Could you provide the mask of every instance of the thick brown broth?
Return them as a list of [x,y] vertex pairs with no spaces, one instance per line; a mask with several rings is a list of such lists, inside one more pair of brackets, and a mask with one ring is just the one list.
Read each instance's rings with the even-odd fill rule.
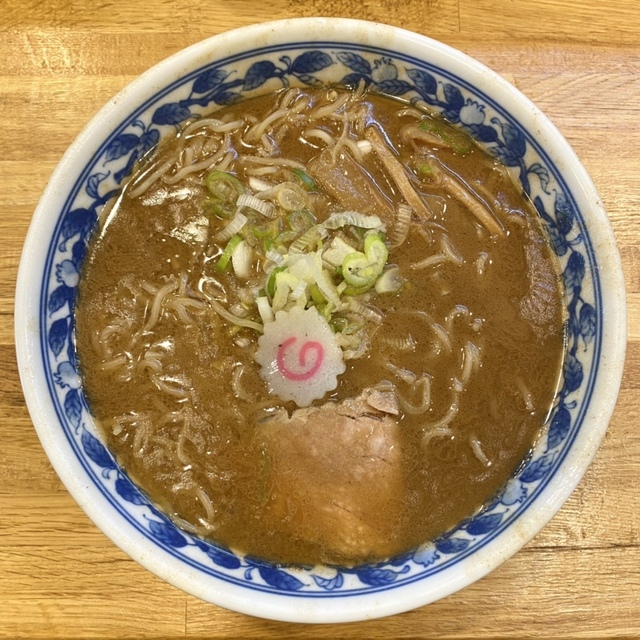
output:
[[[339,105],[343,93],[324,90],[263,97],[226,108],[213,116],[227,123],[244,120],[231,134],[197,129],[168,142],[139,169],[122,196],[103,216],[102,228],[90,245],[77,300],[77,346],[86,396],[109,445],[130,477],[181,527],[245,553],[279,562],[349,564],[384,559],[434,538],[476,512],[501,489],[529,452],[549,412],[560,370],[563,348],[562,292],[555,263],[536,214],[502,166],[439,119],[382,96],[366,95],[314,119],[323,105]],[[361,213],[378,215],[386,225],[389,265],[396,265],[405,283],[394,293],[367,292],[355,297],[365,310],[336,312],[331,322],[346,341],[349,327],[361,328],[346,365],[337,387],[305,409],[270,395],[255,358],[258,332],[223,319],[212,307],[212,300],[253,322],[261,323],[254,299],[264,292],[269,260],[258,261],[244,280],[218,269],[222,248],[211,239],[229,222],[212,215],[205,178],[212,168],[202,168],[176,180],[176,171],[220,151],[222,167],[247,184],[251,175],[272,184],[300,179],[297,162],[314,181],[319,193],[305,193],[306,206],[318,222],[358,204]],[[409,233],[400,246],[397,204],[407,199],[367,133],[374,126],[384,133],[383,143],[402,164],[411,187],[432,215],[427,220],[414,209]],[[280,108],[288,112],[262,134],[255,125]],[[178,159],[163,176],[149,179],[173,154]],[[480,206],[492,219],[485,222],[469,209]],[[355,231],[344,239],[356,243],[363,241]],[[269,165],[270,157],[296,163]]]

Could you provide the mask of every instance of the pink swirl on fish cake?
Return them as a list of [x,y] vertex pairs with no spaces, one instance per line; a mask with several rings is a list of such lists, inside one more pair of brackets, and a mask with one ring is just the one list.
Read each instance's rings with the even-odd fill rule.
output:
[[[298,353],[298,363],[303,370],[299,372],[292,371],[287,365],[285,361],[286,353],[289,347],[297,341],[297,336],[291,336],[282,342],[279,347],[277,353],[277,365],[279,370],[285,378],[294,381],[302,381],[312,379],[320,369],[324,360],[324,349],[321,343],[311,340],[304,342]],[[310,351],[314,351],[316,356],[312,366],[308,369],[307,355]]]

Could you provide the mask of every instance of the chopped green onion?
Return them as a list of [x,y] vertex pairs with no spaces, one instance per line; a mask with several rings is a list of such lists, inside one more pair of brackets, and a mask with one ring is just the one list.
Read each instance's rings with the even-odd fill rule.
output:
[[232,264],[236,277],[242,280],[246,280],[250,277],[253,254],[252,248],[245,240],[241,240],[234,248],[231,257]]
[[419,126],[419,129],[433,134],[439,137],[444,142],[451,147],[454,152],[461,155],[465,155],[471,151],[473,144],[463,132],[458,131],[452,127],[432,119],[423,119]]
[[235,203],[237,207],[248,207],[258,212],[268,218],[273,218],[275,214],[275,208],[272,203],[264,201],[249,193],[243,193],[238,196],[236,203]]
[[275,294],[276,286],[276,276],[277,274],[286,270],[286,267],[282,266],[281,267],[277,267],[272,270],[267,281],[266,287],[266,291],[268,298],[272,299]]
[[344,295],[351,296],[357,296],[365,293],[371,289],[372,284],[368,282],[368,284],[358,287],[348,284],[344,287],[343,291]]
[[297,210],[290,213],[288,219],[290,228],[299,234],[301,234],[309,230],[316,222],[315,218],[309,210],[305,209]]
[[384,270],[376,282],[375,287],[376,292],[380,294],[387,293],[393,293],[398,291],[407,280],[401,276],[400,270],[397,266],[393,266],[388,269]]
[[304,188],[311,192],[318,192],[317,186],[315,182],[307,173],[297,167],[291,170],[295,176],[299,179],[302,184]]
[[325,310],[325,315],[332,313],[336,309],[340,307],[341,303],[338,291],[327,270],[321,269],[315,275],[317,285],[321,293],[328,301]]
[[209,191],[213,197],[223,201],[233,202],[234,204],[238,197],[245,192],[244,186],[234,175],[227,172],[217,171],[213,171],[206,176],[206,184]]
[[361,322],[352,321],[348,322],[344,328],[342,332],[345,334],[355,334],[362,329],[365,325],[365,320],[363,316],[359,315],[357,317]]
[[378,216],[374,215],[366,215],[353,211],[343,211],[345,212],[331,214],[323,224],[328,229],[337,229],[349,225],[355,227],[366,229],[377,229],[383,226],[382,222]]
[[378,277],[382,272],[388,258],[388,249],[378,234],[371,234],[365,238],[364,253],[360,252],[351,253],[345,256],[342,266],[342,274],[347,284],[359,290],[373,286]]
[[259,192],[268,190],[273,188],[275,186],[271,183],[266,181],[259,178],[255,176],[250,176],[248,179],[249,187],[255,192]]
[[278,250],[273,247],[268,247],[265,252],[265,257],[269,260],[277,265],[281,265],[285,260],[284,255],[279,252]]
[[289,253],[303,253],[307,248],[328,235],[327,229],[322,225],[316,225],[312,227],[294,242],[293,242],[289,248]]
[[215,216],[221,219],[226,219],[232,216],[236,209],[237,208],[209,197],[208,197],[203,200],[202,211],[207,216]]
[[396,208],[396,222],[393,229],[393,244],[396,248],[403,244],[407,237],[409,232],[411,223],[413,210],[411,206],[401,201]]
[[[281,228],[281,222],[279,218],[274,220],[264,221],[260,223],[250,224],[243,228],[243,234],[246,240],[255,247],[261,241],[265,252],[275,244],[279,245],[277,238]],[[252,242],[251,238],[256,240]]]
[[291,290],[290,297],[293,301],[301,302],[300,306],[305,306],[308,298],[306,294],[307,292],[307,283],[303,281],[299,281],[297,285]]
[[289,212],[303,209],[307,206],[308,202],[307,194],[297,184],[290,182],[280,185],[275,196],[275,200],[282,209]]
[[273,311],[266,296],[259,296],[256,300],[256,302],[260,316],[264,324],[273,321],[274,318]]
[[240,231],[247,222],[247,218],[239,210],[231,221],[214,236],[214,241],[219,242],[224,242]]
[[239,196],[246,192],[243,184],[233,175],[229,173],[220,171],[211,171],[206,178],[206,185],[211,197],[206,199],[205,206],[208,212],[212,213],[221,218],[227,218],[231,216],[236,209],[235,204]]
[[222,272],[226,271],[228,267],[234,250],[242,240],[242,237],[239,235],[234,235],[229,241],[226,246],[224,250],[218,259],[215,265],[216,270]]
[[323,252],[323,259],[332,266],[340,268],[346,256],[351,253],[355,253],[358,251],[338,236],[333,238],[333,239],[328,248]]
[[330,324],[334,330],[334,331],[339,332],[343,332],[349,325],[349,320],[342,316],[337,317],[333,317],[330,322]]
[[418,177],[427,179],[433,181],[437,179],[438,175],[436,168],[433,164],[425,162],[418,162],[415,166],[415,170]]
[[286,271],[281,271],[275,275],[275,292],[272,299],[272,308],[274,312],[276,312],[284,308],[287,303],[290,293],[296,289],[301,280],[292,274]]
[[278,246],[284,246],[286,247],[300,235],[296,231],[292,230],[287,230],[279,234],[274,240],[275,244]]
[[252,234],[255,238],[262,239],[266,237],[274,236],[274,228],[272,224],[266,225],[252,225],[254,224],[248,226],[246,230]]
[[317,285],[312,283],[309,288],[310,293],[311,297],[315,305],[321,305],[326,303],[327,301]]

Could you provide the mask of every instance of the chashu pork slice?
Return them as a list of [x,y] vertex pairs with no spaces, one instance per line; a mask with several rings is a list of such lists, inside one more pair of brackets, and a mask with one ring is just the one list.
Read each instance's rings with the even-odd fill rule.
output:
[[361,398],[350,400],[340,404],[329,402],[320,407],[296,410],[290,417],[277,418],[261,426],[259,441],[269,457],[269,499],[263,515],[263,523],[294,540],[302,540],[322,550],[325,563],[361,562],[397,553],[393,532],[402,516],[405,485],[397,417],[371,406],[364,394]]

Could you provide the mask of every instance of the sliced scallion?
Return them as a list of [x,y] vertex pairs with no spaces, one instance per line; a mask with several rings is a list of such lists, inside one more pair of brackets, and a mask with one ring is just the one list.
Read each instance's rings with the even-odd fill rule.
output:
[[437,136],[450,147],[456,154],[464,155],[470,152],[472,148],[472,144],[468,137],[462,132],[457,131],[453,128],[435,120],[429,119],[423,119],[419,125],[419,129],[433,134]]
[[361,289],[367,289],[374,285],[378,277],[382,272],[388,258],[388,249],[378,234],[371,234],[365,238],[364,253],[360,252],[355,252],[347,254],[344,259],[342,265],[342,274],[346,283],[360,292]]
[[329,217],[323,224],[328,229],[337,229],[348,225],[351,226],[366,229],[376,229],[384,227],[382,222],[378,216],[374,215],[365,215],[355,211],[346,211],[338,213],[332,213]]
[[239,235],[234,235],[229,241],[226,246],[224,250],[218,259],[215,265],[216,270],[222,272],[226,271],[230,263],[232,255],[235,249],[242,240],[242,237]]
[[377,280],[375,284],[375,291],[380,294],[387,293],[394,293],[398,291],[407,280],[401,275],[400,269],[396,266],[392,266],[384,271]]
[[269,302],[268,298],[265,296],[261,296],[256,298],[256,302],[259,313],[264,325],[274,320],[274,316],[273,311]]
[[240,212],[236,212],[234,218],[222,229],[213,237],[216,242],[224,242],[240,231],[247,222],[247,217]]
[[253,255],[253,249],[245,240],[241,240],[234,248],[231,257],[232,264],[236,277],[241,280],[246,280],[250,277]]
[[212,213],[221,218],[227,218],[231,216],[236,209],[235,204],[239,196],[246,192],[243,184],[231,173],[220,171],[211,171],[206,178],[206,185],[208,190],[211,195],[206,200],[205,205],[206,211]]
[[291,229],[299,234],[299,235],[307,231],[316,223],[316,219],[310,211],[306,209],[302,209],[291,212],[288,217],[289,225]]
[[273,299],[275,294],[276,286],[276,278],[277,274],[286,270],[286,267],[282,266],[281,267],[277,267],[272,270],[267,281],[266,288],[266,292],[269,299]]
[[307,173],[297,167],[291,170],[295,176],[299,179],[302,184],[304,188],[311,192],[318,192],[317,186],[314,180]]
[[321,305],[326,303],[326,299],[316,284],[311,284],[309,288],[310,295],[315,305]]
[[269,202],[260,199],[251,194],[243,193],[237,198],[236,206],[241,207],[247,207],[253,209],[268,218],[272,218],[275,214],[275,208],[273,204]]
[[308,197],[304,190],[296,184],[289,182],[279,186],[275,195],[275,199],[278,205],[283,209],[288,212],[300,210],[306,208],[308,201]]

